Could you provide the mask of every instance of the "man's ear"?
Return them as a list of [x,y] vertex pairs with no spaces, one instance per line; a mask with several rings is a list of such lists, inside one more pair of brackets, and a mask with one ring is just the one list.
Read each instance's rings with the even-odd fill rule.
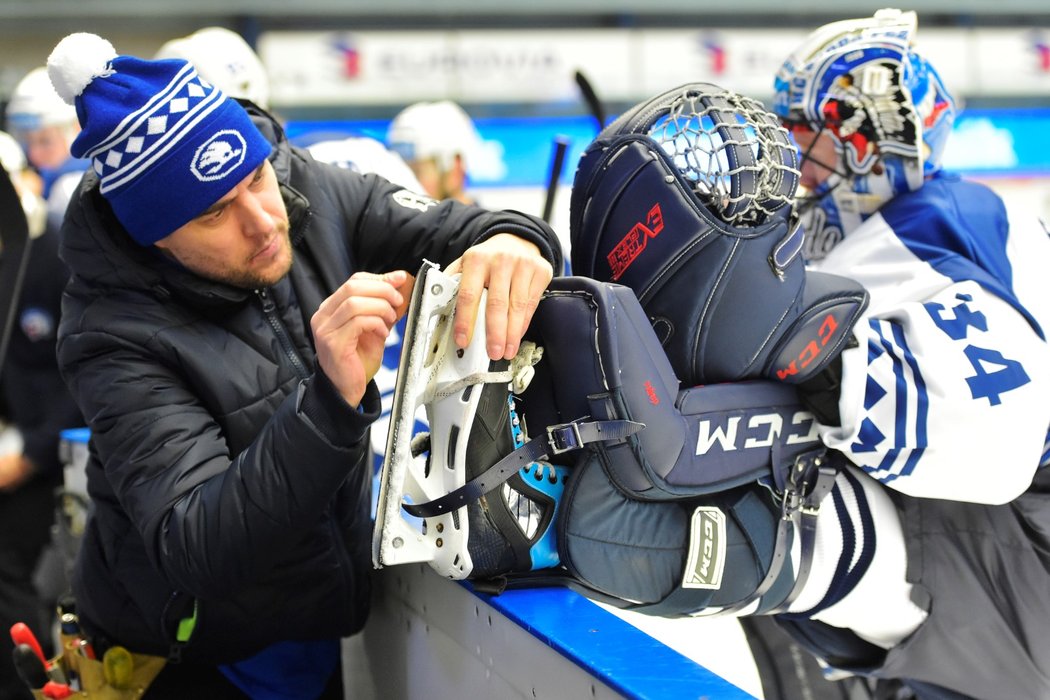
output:
[[454,155],[453,166],[450,172],[454,173],[458,180],[459,189],[461,190],[465,188],[467,183],[468,175],[462,154],[458,153]]

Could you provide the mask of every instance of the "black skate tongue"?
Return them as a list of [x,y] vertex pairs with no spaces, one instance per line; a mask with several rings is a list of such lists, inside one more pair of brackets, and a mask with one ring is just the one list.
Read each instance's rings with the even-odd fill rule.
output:
[[[469,481],[481,474],[515,449],[510,425],[509,390],[506,383],[488,383],[481,385],[473,385],[463,391],[482,391],[468,438],[466,454],[466,480]],[[490,362],[489,372],[502,372],[508,370],[509,362],[504,360]],[[450,441],[450,451],[455,450],[455,441]],[[451,453],[447,463],[454,464]]]

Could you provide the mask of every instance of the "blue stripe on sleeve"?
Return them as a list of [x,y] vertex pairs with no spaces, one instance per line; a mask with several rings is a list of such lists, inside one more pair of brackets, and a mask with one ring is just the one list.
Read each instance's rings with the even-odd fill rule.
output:
[[[927,388],[918,364],[908,346],[901,327],[893,323],[873,319],[868,323],[880,340],[880,344],[885,353],[892,359],[894,379],[894,445],[875,466],[861,466],[864,470],[880,481],[887,483],[899,477],[911,474],[923,454],[928,441],[928,426],[929,398]],[[867,441],[883,433],[866,418],[863,431]],[[910,420],[908,406],[910,394],[914,390],[916,397],[916,407],[914,420]],[[910,448],[905,445],[910,432],[914,432],[915,446]],[[893,467],[905,451],[908,455],[900,468]],[[854,444],[857,448],[871,447],[868,442]]]
[[916,256],[953,281],[974,281],[1009,304],[1025,317],[1041,339],[1045,339],[1041,326],[1017,298],[1012,287],[1013,276],[1012,267],[1006,253],[1006,243],[1009,236],[1009,224],[1004,202],[992,190],[978,183],[959,180],[956,175],[942,174],[916,191],[898,196],[883,206],[879,212],[901,242]]

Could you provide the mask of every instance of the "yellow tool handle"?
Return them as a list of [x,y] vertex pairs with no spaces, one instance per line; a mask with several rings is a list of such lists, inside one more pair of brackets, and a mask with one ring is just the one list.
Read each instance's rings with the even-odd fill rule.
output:
[[103,673],[105,681],[114,688],[121,689],[127,689],[131,686],[134,670],[134,661],[129,651],[120,645],[108,648],[103,656]]

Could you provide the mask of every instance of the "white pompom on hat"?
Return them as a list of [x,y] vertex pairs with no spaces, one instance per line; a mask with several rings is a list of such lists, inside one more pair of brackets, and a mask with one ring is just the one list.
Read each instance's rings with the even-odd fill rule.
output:
[[47,61],[48,74],[55,89],[65,102],[72,105],[74,101],[94,78],[106,74],[110,63],[118,54],[110,42],[94,34],[88,33],[74,33],[61,40],[51,53]]
[[56,46],[48,60],[48,74],[60,97],[74,104],[81,129],[71,146],[72,156],[88,158],[99,179],[99,189],[130,236],[141,245],[151,245],[197,217],[263,164],[273,149],[242,107],[205,79],[185,59],[149,60],[117,54],[109,42],[93,34],[78,33],[69,35]]

